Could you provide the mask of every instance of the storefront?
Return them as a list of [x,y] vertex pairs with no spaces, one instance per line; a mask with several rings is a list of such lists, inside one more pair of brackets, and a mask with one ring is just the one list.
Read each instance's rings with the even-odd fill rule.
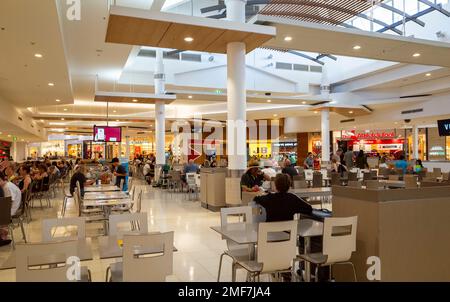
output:
[[361,150],[370,155],[383,154],[389,155],[395,157],[397,157],[404,152],[404,148],[405,140],[401,134],[397,134],[396,130],[389,130],[359,131],[354,130],[350,131],[341,131],[340,140],[337,140],[338,146],[344,150],[348,150],[351,146],[355,152]]
[[54,140],[42,143],[41,144],[41,150],[40,155],[43,157],[47,156],[48,157],[53,157],[64,156],[65,154],[65,144],[64,140]]
[[296,163],[297,161],[297,147],[298,143],[295,141],[283,141],[285,142],[280,142],[272,143],[272,148],[274,157],[276,160],[280,160],[284,157],[290,158],[291,162]]
[[2,141],[0,139],[0,159],[5,160],[3,159],[8,159],[10,158],[10,154],[11,144],[10,142]]

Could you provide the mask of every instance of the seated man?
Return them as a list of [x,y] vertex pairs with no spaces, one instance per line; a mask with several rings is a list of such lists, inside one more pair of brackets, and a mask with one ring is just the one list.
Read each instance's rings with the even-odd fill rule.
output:
[[[12,201],[11,208],[11,216],[14,216],[19,208],[20,208],[22,196],[20,189],[14,184],[10,182],[4,172],[0,172],[0,189],[2,192],[1,197],[11,197]],[[0,246],[9,244],[11,241],[7,239],[8,233],[8,226],[0,226]]]
[[186,178],[186,174],[189,173],[198,173],[199,169],[199,166],[196,164],[195,163],[193,159],[191,159],[187,162],[189,163],[185,165],[183,171],[182,180],[185,184],[187,182]]
[[289,175],[285,174],[277,174],[275,178],[275,183],[276,193],[270,193],[266,195],[258,196],[254,199],[255,203],[263,207],[266,211],[266,222],[293,220],[294,214],[298,213],[307,215],[311,215],[313,207],[294,194],[288,192],[291,185],[291,180]]
[[264,180],[270,181],[270,177],[269,176],[264,174],[259,168],[259,163],[256,161],[250,161],[248,170],[242,175],[241,180],[241,187],[242,191],[249,192],[254,192],[259,191],[259,187],[261,187],[263,183]]
[[292,165],[290,160],[288,159],[286,159],[285,162],[285,166],[282,170],[282,173],[287,174],[291,177],[291,180],[294,178],[292,177],[298,175],[298,172],[293,165]]
[[87,179],[85,175],[85,170],[86,170],[84,165],[79,165],[78,169],[77,170],[73,175],[71,178],[70,183],[70,188],[69,186],[70,193],[73,197],[73,195],[77,186],[77,182],[79,183],[80,187],[80,194],[82,198],[84,195],[84,186],[87,185],[92,185],[95,181],[94,179],[88,180]]

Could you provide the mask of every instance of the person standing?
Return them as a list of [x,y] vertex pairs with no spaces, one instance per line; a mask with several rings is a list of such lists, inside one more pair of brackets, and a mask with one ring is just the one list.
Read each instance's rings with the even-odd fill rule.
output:
[[303,164],[305,169],[313,169],[314,167],[314,156],[312,152],[308,152],[306,159],[305,159]]
[[367,160],[367,157],[365,155],[363,150],[360,150],[357,157],[356,156],[355,164],[357,168],[362,169],[368,169],[369,167]]
[[354,166],[353,157],[354,157],[353,148],[351,145],[348,149],[348,150],[344,155],[344,161],[347,168],[349,170]]
[[126,169],[120,162],[118,158],[113,158],[111,162],[113,167],[113,173],[116,178],[115,185],[120,188],[121,184],[121,182],[125,183],[126,177],[127,177],[127,173]]

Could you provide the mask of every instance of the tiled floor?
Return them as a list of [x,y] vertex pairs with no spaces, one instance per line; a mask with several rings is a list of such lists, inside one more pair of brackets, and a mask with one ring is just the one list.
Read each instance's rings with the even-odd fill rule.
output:
[[[213,231],[210,226],[220,225],[220,214],[208,210],[201,207],[199,201],[188,201],[184,193],[169,193],[163,190],[146,187],[142,202],[142,212],[148,213],[149,225],[149,231],[175,231],[175,245],[178,250],[174,255],[173,275],[168,277],[166,281],[216,281],[220,255],[226,247],[225,241],[222,240],[220,235]],[[60,213],[62,197],[58,197],[52,200],[53,208],[36,208],[32,210],[33,221],[25,226],[28,240],[32,242],[41,242],[41,223],[42,219],[57,217]],[[91,269],[93,281],[104,281],[106,269],[113,260],[100,260],[98,256],[98,245],[96,237],[100,232],[101,224],[87,224],[87,236],[93,236],[94,261],[82,262]],[[224,257],[221,281],[231,281],[231,261]],[[0,274],[0,281],[15,281],[15,270],[2,270]],[[0,264],[9,256],[12,247],[0,247]],[[66,216],[74,216],[76,212],[72,201],[70,201]],[[240,281],[245,281],[245,273],[240,269],[237,276]],[[18,227],[14,233],[19,243],[22,236]]]

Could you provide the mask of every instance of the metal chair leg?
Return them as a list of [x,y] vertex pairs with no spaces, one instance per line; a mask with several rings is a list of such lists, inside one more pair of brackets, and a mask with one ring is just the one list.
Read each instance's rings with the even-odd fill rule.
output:
[[110,270],[110,268],[109,265],[106,271],[105,283],[106,282],[108,282],[108,277]]
[[226,253],[222,253],[220,257],[219,264],[218,274],[217,278],[217,282],[221,281],[220,280],[220,278],[222,263],[223,257],[225,254]]
[[26,235],[25,232],[23,224],[23,218],[21,217],[19,218],[19,222],[21,229],[22,233],[24,242],[27,243]]
[[11,238],[12,246],[15,251],[15,242],[13,228],[12,224],[8,224],[10,225],[8,226]]

